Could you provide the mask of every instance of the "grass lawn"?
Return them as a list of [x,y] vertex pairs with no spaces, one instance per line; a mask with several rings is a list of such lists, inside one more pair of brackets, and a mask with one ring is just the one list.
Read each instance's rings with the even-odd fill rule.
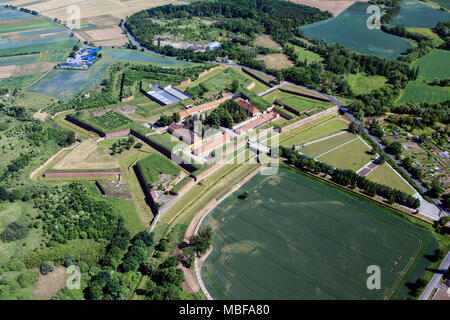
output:
[[156,153],[154,153],[137,162],[137,165],[141,172],[145,180],[148,185],[158,182],[160,174],[169,174],[174,178],[179,175],[181,169],[173,162]]
[[289,90],[295,92],[303,93],[321,98],[325,98],[323,96],[319,94],[309,90],[305,89],[301,87],[296,86],[289,84],[285,84],[281,86],[282,89]]
[[80,138],[86,139],[92,137],[96,138],[100,136],[97,134],[91,131],[87,131],[87,130],[76,125],[66,120],[65,119],[66,115],[71,113],[73,112],[71,109],[70,111],[66,111],[59,114],[52,119],[61,127],[72,131],[73,131],[78,134]]
[[264,96],[263,99],[271,103],[273,103],[276,99],[299,112],[305,111],[316,107],[320,107],[329,108],[333,106],[332,104],[316,100],[306,98],[284,92],[276,90]]
[[386,83],[387,79],[383,76],[368,76],[363,73],[356,74],[351,74],[347,75],[347,81],[355,95],[362,94],[368,94],[373,90],[377,89],[381,87]]
[[357,136],[348,132],[335,136],[318,142],[310,144],[304,147],[299,149],[300,152],[312,157],[316,157],[328,151],[341,145],[357,138]]
[[288,132],[281,134],[280,139],[280,144],[283,146],[287,146],[298,145],[309,142],[329,136],[347,130],[349,124],[340,118],[334,117],[330,118],[321,119],[318,121],[312,122]]
[[152,134],[148,136],[147,135],[147,139],[151,141],[170,152],[177,146],[181,145],[185,145],[183,142],[177,139],[170,134],[166,132],[165,133],[159,134]]
[[347,169],[351,170],[356,171],[361,168],[375,158],[375,156],[368,153],[371,149],[360,140],[358,139],[345,145],[322,156],[317,158],[319,161],[327,163],[337,168],[343,169]]
[[145,196],[140,185],[133,168],[134,164],[138,161],[151,153],[155,153],[158,152],[145,144],[140,150],[134,150],[126,151],[119,156],[119,162],[123,176],[123,179],[126,183],[128,187],[129,191],[132,196],[132,201],[137,212],[139,219],[143,225],[149,225],[149,224],[153,218],[153,214],[145,199]]
[[403,178],[398,175],[388,164],[384,163],[375,169],[367,175],[367,178],[372,181],[377,183],[384,184],[407,193],[413,195],[417,192],[405,182]]
[[212,76],[205,79],[201,78],[203,84],[211,91],[217,91],[215,92],[223,91],[229,88],[234,80],[238,80],[239,84],[245,87],[249,85],[252,81],[242,73],[230,67],[220,72],[216,73]]

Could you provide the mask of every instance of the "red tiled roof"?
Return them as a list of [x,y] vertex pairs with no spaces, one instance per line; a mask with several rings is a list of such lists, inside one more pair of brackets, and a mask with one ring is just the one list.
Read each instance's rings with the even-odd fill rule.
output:
[[217,106],[226,101],[230,99],[232,99],[233,95],[229,93],[225,93],[221,95],[224,97],[217,100],[205,103],[201,105],[195,106],[186,110],[180,111],[179,114],[181,118],[183,118],[190,114],[195,113],[200,111],[204,111]]
[[245,133],[266,123],[273,120],[274,119],[278,116],[278,114],[272,111],[264,113],[262,116],[256,118],[256,119],[252,120],[244,125],[240,127],[235,129],[236,132],[240,134]]
[[250,112],[253,115],[259,113],[261,111],[252,105],[243,100],[239,100],[237,103],[245,110]]
[[231,136],[225,133],[203,144],[197,148],[192,151],[196,155],[201,155],[207,152],[212,151],[222,145],[228,142],[231,138]]

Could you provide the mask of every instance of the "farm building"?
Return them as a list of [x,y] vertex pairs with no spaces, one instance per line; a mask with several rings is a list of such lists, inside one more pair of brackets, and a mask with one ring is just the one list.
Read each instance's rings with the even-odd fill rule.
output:
[[174,123],[173,123],[168,126],[168,132],[175,137],[180,140],[189,145],[190,145],[195,142],[194,141],[196,136],[195,136],[193,132],[178,124]]
[[89,48],[84,48],[77,52],[75,56],[67,58],[67,60],[59,65],[60,68],[72,69],[76,69],[80,70],[82,69],[86,69],[92,65],[97,59],[97,53],[100,51],[101,47],[92,48],[88,47]]
[[144,91],[147,97],[158,103],[162,105],[168,105],[172,104],[191,98],[191,96],[184,92],[172,86],[168,86],[164,88],[159,85],[150,85],[151,91]]
[[274,120],[278,117],[277,113],[273,111],[269,111],[262,114],[263,115],[258,115],[252,118],[233,127],[234,132],[238,133],[239,134],[244,134],[265,124]]

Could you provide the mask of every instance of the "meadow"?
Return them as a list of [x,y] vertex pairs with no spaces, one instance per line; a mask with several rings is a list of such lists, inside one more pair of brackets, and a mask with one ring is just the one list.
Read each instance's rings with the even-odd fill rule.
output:
[[346,76],[347,81],[355,95],[363,94],[367,94],[376,89],[380,88],[386,83],[387,79],[382,76],[369,76],[362,73],[355,74],[350,74]]
[[401,38],[381,31],[376,29],[370,30],[366,27],[366,23],[368,16],[366,12],[367,3],[356,2],[352,6],[336,17],[331,19],[304,26],[300,28],[307,37],[323,39],[330,43],[337,43],[361,53],[374,55],[391,60],[396,58],[402,53],[412,46],[407,40]]
[[392,20],[391,24],[395,25],[400,24],[410,27],[424,27],[431,28],[435,26],[438,22],[450,20],[450,13],[445,12],[431,8],[430,7],[413,0],[403,0],[401,4],[401,10],[399,14]]
[[308,63],[309,64],[312,62],[319,62],[323,61],[323,59],[320,55],[302,47],[293,45],[288,45],[294,47],[294,50],[295,52],[298,56],[299,60],[304,61],[306,60]]
[[[215,234],[212,252],[203,264],[202,277],[208,291],[216,299],[387,299],[405,299],[408,294],[405,281],[415,281],[417,274],[423,274],[423,269],[417,267],[427,262],[423,256],[424,252],[431,253],[437,248],[437,242],[430,233],[400,219],[387,209],[318,180],[283,167],[277,175],[269,176],[256,175],[238,191],[219,204],[205,219],[204,224],[212,226]],[[366,285],[367,277],[366,268],[371,265],[378,265],[381,270],[383,284],[380,290],[369,290]],[[248,200],[242,200],[237,197],[244,191],[249,192]]]

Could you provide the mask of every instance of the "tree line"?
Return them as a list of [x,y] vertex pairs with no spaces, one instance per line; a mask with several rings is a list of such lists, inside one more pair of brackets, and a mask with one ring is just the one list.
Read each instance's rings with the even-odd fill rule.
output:
[[406,193],[388,186],[373,182],[364,177],[357,174],[351,170],[346,170],[335,168],[330,165],[316,160],[303,154],[301,154],[293,148],[284,147],[280,147],[280,155],[287,159],[288,163],[293,164],[302,171],[309,172],[316,174],[322,174],[326,176],[330,176],[332,181],[346,187],[354,188],[356,187],[371,197],[377,195],[386,199],[391,204],[396,203],[415,209],[420,206],[420,200]]

